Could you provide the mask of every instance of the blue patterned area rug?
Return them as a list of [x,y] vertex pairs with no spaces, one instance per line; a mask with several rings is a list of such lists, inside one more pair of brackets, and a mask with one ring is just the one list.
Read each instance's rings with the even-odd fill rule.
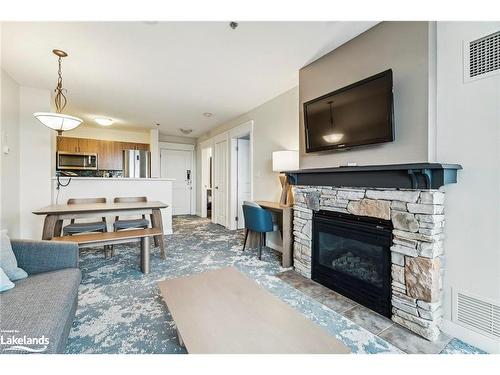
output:
[[[228,230],[205,219],[191,216],[174,217],[174,234],[166,237],[167,260],[160,259],[158,248],[152,251],[150,275],[143,275],[139,270],[139,249],[136,243],[115,246],[115,257],[105,260],[101,249],[82,250],[80,263],[83,279],[79,291],[79,305],[67,345],[67,353],[186,353],[185,349],[179,346],[174,322],[159,293],[158,281],[192,274],[228,266],[234,266],[255,280],[262,286],[319,325],[344,343],[355,353],[402,353],[399,349],[280,280],[274,275],[284,270],[279,266],[280,254],[267,248],[263,252],[262,262],[258,260],[254,250],[242,252],[242,233]],[[452,340],[442,353],[460,353],[474,351],[458,340]]]

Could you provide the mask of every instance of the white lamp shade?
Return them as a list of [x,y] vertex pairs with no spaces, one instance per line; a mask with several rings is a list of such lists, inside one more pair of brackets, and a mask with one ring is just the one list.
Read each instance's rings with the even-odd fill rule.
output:
[[287,151],[279,151],[273,152],[272,157],[273,167],[273,171],[276,172],[290,171],[299,169],[299,152],[297,151],[285,150]]
[[82,120],[76,117],[71,116],[58,113],[42,112],[37,112],[32,115],[44,125],[51,129],[55,130],[59,132],[71,130],[79,126],[82,122]]

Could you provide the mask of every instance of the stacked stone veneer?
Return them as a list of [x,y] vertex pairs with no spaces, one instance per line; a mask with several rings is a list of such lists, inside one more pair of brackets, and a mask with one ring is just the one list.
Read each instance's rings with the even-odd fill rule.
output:
[[393,221],[393,242],[391,247],[392,271],[392,320],[397,323],[430,340],[438,339],[442,317],[443,232],[445,220],[444,211],[444,191],[429,190],[373,189],[294,186],[295,201],[293,226],[294,242],[294,268],[305,277],[311,278],[312,226],[313,211],[328,210],[362,216],[373,217]]

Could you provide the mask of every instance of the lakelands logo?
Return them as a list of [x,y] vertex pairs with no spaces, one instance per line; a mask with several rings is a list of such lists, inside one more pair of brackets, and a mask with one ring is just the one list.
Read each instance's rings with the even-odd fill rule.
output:
[[11,331],[2,330],[0,333],[0,345],[3,351],[7,352],[12,351],[12,352],[19,351],[34,353],[41,353],[47,350],[49,343],[49,339],[44,335],[37,337],[33,337],[19,334],[19,331],[15,330]]

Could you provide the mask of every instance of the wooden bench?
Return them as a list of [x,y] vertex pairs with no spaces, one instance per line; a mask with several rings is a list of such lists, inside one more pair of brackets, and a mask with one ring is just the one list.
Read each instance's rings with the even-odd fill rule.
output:
[[159,228],[149,228],[145,229],[141,229],[127,230],[115,232],[93,233],[88,233],[79,235],[67,236],[53,237],[51,241],[68,242],[78,243],[79,248],[84,248],[93,247],[97,245],[111,245],[140,240],[141,242],[141,259],[140,266],[141,270],[144,274],[148,274],[150,269],[150,253],[149,249],[150,245],[150,237],[162,235],[162,230]]

